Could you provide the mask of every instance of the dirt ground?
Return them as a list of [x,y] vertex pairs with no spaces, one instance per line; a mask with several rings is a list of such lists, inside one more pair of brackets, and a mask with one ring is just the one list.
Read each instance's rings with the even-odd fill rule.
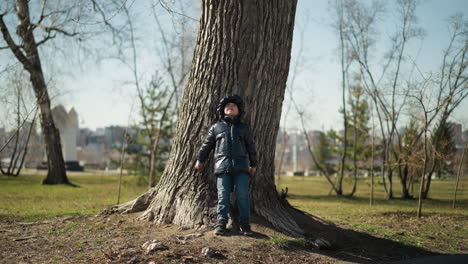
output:
[[[338,263],[342,261],[351,261],[361,263],[367,263],[385,260],[396,260],[419,256],[435,254],[424,250],[403,250],[394,244],[382,243],[378,245],[366,238],[362,245],[355,244],[331,250],[319,250],[306,242],[284,244],[268,238],[280,235],[265,226],[253,224],[252,228],[255,233],[254,237],[246,237],[236,232],[231,232],[226,236],[214,236],[211,230],[180,230],[175,225],[157,225],[150,222],[137,220],[137,215],[132,215],[97,215],[56,218],[32,222],[21,222],[21,219],[7,216],[0,216],[0,263],[259,263]],[[149,253],[141,246],[146,242],[152,240],[157,245],[155,250]],[[366,245],[374,244],[371,253],[366,252]],[[202,255],[202,249],[209,247],[210,254]]]

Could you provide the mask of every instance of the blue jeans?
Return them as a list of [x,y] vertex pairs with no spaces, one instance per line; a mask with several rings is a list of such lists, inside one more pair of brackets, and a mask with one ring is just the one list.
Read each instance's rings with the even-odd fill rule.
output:
[[222,174],[217,176],[218,203],[217,210],[217,219],[219,222],[223,222],[227,223],[228,219],[228,215],[230,204],[230,195],[232,191],[234,186],[236,186],[236,196],[237,202],[239,209],[239,217],[240,222],[249,222],[250,205],[249,204],[249,177],[248,173],[242,172],[241,173],[227,174]]

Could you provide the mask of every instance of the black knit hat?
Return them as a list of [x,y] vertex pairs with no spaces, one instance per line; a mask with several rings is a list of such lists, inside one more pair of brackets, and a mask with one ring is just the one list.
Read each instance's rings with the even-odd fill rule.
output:
[[239,110],[239,113],[238,118],[239,118],[244,114],[243,107],[243,102],[240,96],[235,94],[231,95],[227,95],[222,99],[220,101],[217,107],[217,112],[219,120],[224,118],[224,110],[225,106],[229,103],[235,103],[237,106]]

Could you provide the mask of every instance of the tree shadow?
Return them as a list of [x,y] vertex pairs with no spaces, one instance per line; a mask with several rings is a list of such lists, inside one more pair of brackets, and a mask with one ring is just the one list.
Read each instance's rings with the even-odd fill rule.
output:
[[[228,231],[223,235],[222,236],[230,237],[245,236],[247,236],[243,234],[238,230],[228,229]],[[260,232],[255,232],[257,231],[252,230],[252,235],[248,236],[249,237],[255,238],[258,239],[267,239],[270,237]]]
[[[440,255],[440,253],[430,251],[423,248],[409,245],[400,242],[385,238],[377,237],[367,233],[344,228],[337,226],[318,217],[291,207],[291,212],[296,222],[304,231],[304,235],[305,241],[293,240],[287,243],[283,249],[289,251],[303,250],[309,252],[324,255],[338,260],[359,263],[374,263],[412,259],[417,257],[426,256]],[[260,217],[256,216],[251,221],[257,224],[264,226],[281,233],[281,230],[277,229]],[[258,238],[269,237],[264,235]]]

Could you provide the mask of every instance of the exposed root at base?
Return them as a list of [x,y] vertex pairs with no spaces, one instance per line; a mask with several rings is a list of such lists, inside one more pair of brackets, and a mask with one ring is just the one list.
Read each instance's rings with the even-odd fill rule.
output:
[[[316,249],[329,249],[336,248],[336,234],[331,235],[335,226],[315,217],[293,207],[287,203],[278,203],[275,209],[268,205],[257,204],[253,209],[256,215],[260,218],[255,222],[260,222],[275,229],[280,232],[293,237],[301,237],[309,240]],[[137,218],[140,220],[151,221],[156,222],[157,216],[154,210],[150,207],[157,193],[155,187],[132,201],[110,207],[104,210],[101,214],[128,214],[140,212],[145,212]],[[203,226],[207,226],[207,220],[198,218],[199,222],[193,221],[188,226],[186,221],[180,226],[183,228],[194,228]],[[173,223],[177,224],[173,217],[169,219],[158,219],[157,223]],[[211,217],[215,220],[215,213]]]
[[156,191],[153,187],[152,189],[133,200],[119,205],[112,206],[104,210],[101,214],[127,214],[139,212],[146,210],[149,206],[152,200],[156,193]]

